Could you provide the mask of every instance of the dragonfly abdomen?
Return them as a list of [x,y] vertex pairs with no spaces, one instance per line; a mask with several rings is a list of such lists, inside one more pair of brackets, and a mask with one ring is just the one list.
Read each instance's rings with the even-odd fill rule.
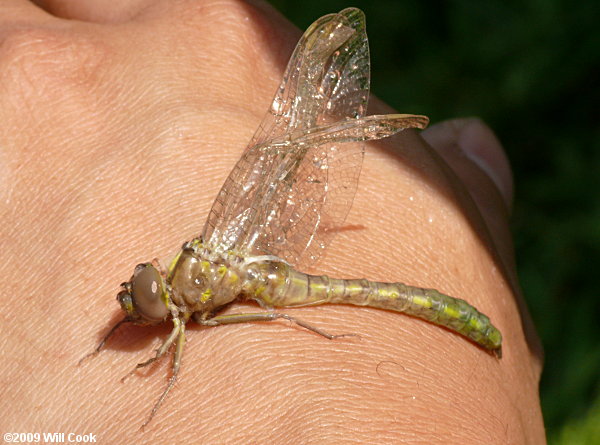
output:
[[488,317],[463,300],[451,297],[435,290],[410,286],[400,283],[388,283],[371,281],[364,279],[336,279],[325,276],[308,275],[297,271],[282,262],[268,262],[260,264],[263,285],[256,288],[254,299],[270,307],[292,307],[325,304],[347,304],[396,311],[420,318],[455,331],[488,349],[500,352],[502,337],[499,331],[491,323]]
[[[455,331],[488,349],[500,351],[502,338],[500,332],[493,326],[488,317],[463,300],[451,297],[435,290],[410,286],[400,283],[389,283],[371,282],[367,280],[345,280],[347,290],[350,286],[351,291],[335,299],[342,303],[392,310],[408,314],[448,328]],[[353,288],[363,287],[365,290],[361,299]],[[334,297],[339,292],[333,291]]]
[[417,317],[453,330],[490,350],[499,350],[501,343],[501,334],[491,323],[488,317],[463,300],[454,298],[441,293],[434,289],[429,289],[410,286],[400,283],[391,283],[375,282],[364,279],[340,280],[329,279],[331,287],[328,292],[329,296],[327,302],[331,303],[356,305],[396,311]]
[[325,276],[308,275],[297,271],[283,263],[270,264],[269,270],[271,277],[278,276],[278,285],[271,288],[271,292],[264,293],[260,299],[269,306],[284,307],[327,304],[345,304],[390,310],[411,315],[451,329],[488,349],[499,352],[502,339],[500,332],[491,323],[488,317],[463,300],[451,297],[436,290],[409,286],[401,283],[387,283],[370,281],[365,279],[336,279]]

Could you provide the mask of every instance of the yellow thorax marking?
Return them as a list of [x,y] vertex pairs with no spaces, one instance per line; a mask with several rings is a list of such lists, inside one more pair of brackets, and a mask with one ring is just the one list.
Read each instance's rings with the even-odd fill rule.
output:
[[205,302],[209,301],[212,296],[212,290],[211,288],[207,288],[202,294],[200,299],[202,303],[207,303]]
[[182,250],[180,250],[173,260],[171,262],[168,268],[169,275],[171,274],[177,263],[182,253]]
[[208,261],[204,260],[200,262],[201,270],[202,268],[202,273],[208,276],[210,274],[211,270],[211,263]]
[[163,289],[164,289],[162,294],[161,297],[162,302],[165,304],[166,308],[168,308],[170,307],[169,302],[170,304],[170,299],[169,294],[168,287],[164,281],[163,282]]
[[236,273],[230,272],[228,276],[228,280],[230,285],[236,284],[239,280],[239,276]]

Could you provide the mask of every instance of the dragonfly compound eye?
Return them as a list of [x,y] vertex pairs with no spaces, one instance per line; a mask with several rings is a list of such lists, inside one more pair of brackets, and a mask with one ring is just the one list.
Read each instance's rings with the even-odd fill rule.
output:
[[148,263],[144,268],[136,268],[132,282],[132,287],[131,297],[136,311],[144,321],[153,322],[158,322],[164,320],[167,316],[169,312],[163,296],[165,292],[163,279],[157,269]]

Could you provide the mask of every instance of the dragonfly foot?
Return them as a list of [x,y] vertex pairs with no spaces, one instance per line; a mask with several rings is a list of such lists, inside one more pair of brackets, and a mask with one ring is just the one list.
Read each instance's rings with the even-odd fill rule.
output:
[[126,317],[114,325],[104,337],[95,349],[95,350],[87,354],[78,361],[78,367],[85,361],[89,358],[97,355],[101,350],[107,341],[122,324],[129,322],[129,319]]
[[144,431],[145,427],[150,423],[166,397],[174,385],[177,378],[176,372],[170,379],[166,389],[164,391],[154,406],[149,416],[145,422],[140,426],[140,431]]
[[355,337],[361,339],[363,338],[358,334],[352,333],[347,333],[345,334],[341,334],[333,335],[331,339],[336,339],[346,337]]
[[131,375],[135,374],[137,370],[143,367],[145,367],[157,360],[158,356],[156,356],[144,361],[146,362],[139,363],[127,374],[120,380],[123,384]]

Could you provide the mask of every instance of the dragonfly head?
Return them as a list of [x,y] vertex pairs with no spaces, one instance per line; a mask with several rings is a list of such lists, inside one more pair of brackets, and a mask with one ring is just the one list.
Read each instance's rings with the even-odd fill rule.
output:
[[142,324],[156,324],[165,320],[169,313],[168,304],[169,299],[164,280],[159,271],[149,263],[143,263],[136,266],[134,273],[130,280],[122,284],[122,289],[116,297],[119,302],[128,319],[135,323]]

